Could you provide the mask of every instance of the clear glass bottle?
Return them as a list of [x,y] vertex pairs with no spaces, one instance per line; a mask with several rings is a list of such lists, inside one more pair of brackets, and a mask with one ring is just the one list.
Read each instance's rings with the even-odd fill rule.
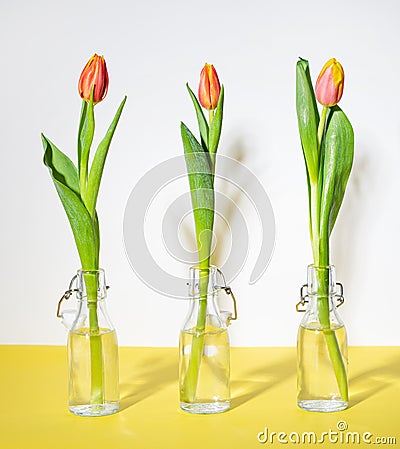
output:
[[225,318],[221,316],[217,302],[218,294],[224,284],[216,282],[220,272],[215,266],[208,269],[201,269],[191,266],[189,288],[190,302],[189,311],[184,325],[180,333],[180,359],[179,368],[180,390],[180,406],[185,411],[196,414],[211,414],[223,412],[230,408],[230,348],[227,324],[229,318],[225,311]]
[[[331,412],[343,410],[348,407],[347,360],[347,339],[345,326],[338,314],[336,304],[339,299],[339,306],[343,301],[343,292],[341,284],[336,284],[335,271],[334,266],[324,267],[316,267],[311,264],[308,268],[308,283],[302,290],[302,301],[297,305],[307,305],[304,316],[299,327],[297,345],[298,377],[298,394],[297,398],[298,406],[304,410],[318,412]],[[337,286],[341,286],[339,292]],[[303,293],[306,287],[306,294]]]
[[119,370],[118,347],[116,332],[108,316],[105,303],[107,295],[107,290],[104,270],[100,269],[95,271],[85,271],[79,270],[77,276],[77,297],[78,307],[74,321],[68,335],[68,367],[69,389],[69,409],[73,414],[83,416],[103,416],[119,412]]

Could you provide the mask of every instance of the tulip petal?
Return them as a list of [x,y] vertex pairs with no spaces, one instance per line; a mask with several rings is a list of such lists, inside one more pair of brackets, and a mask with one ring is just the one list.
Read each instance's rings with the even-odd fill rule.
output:
[[104,57],[94,54],[85,66],[79,79],[78,86],[78,90],[81,98],[88,102],[90,101],[90,96],[93,88],[93,104],[97,104],[104,99],[107,93],[109,80],[106,64]]
[[200,74],[200,80],[199,84],[198,95],[200,103],[205,109],[210,110],[214,110],[217,106],[219,98],[220,92],[220,85],[217,73],[213,65],[206,63],[202,70]]
[[340,100],[343,94],[344,78],[344,72],[340,63],[336,59],[332,58],[326,62],[318,77],[315,88],[316,96],[319,103],[325,106],[330,107],[336,105]]

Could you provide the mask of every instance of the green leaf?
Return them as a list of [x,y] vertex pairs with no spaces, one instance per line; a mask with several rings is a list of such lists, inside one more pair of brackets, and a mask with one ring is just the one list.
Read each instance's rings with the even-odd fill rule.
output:
[[94,216],[99,189],[105,162],[111,142],[113,136],[126,101],[128,97],[125,96],[118,109],[113,120],[108,129],[103,139],[100,143],[95,154],[90,171],[86,195],[86,205],[91,216]]
[[223,116],[224,92],[224,87],[222,84],[221,88],[220,95],[214,117],[210,125],[209,140],[209,146],[208,146],[211,157],[213,164],[213,173],[215,170],[215,155],[217,151],[221,133]]
[[322,184],[320,210],[320,230],[321,238],[327,240],[332,231],[343,200],[354,157],[354,135],[352,126],[347,117],[339,107],[336,106],[331,109],[331,113],[328,119],[327,128],[323,148],[323,175],[320,180]]
[[73,162],[48,139],[41,133],[41,137],[44,150],[44,164],[51,169],[53,178],[57,180],[68,187],[78,195],[80,195],[78,172]]
[[213,226],[214,220],[214,201],[213,178],[209,155],[185,125],[181,122],[181,132],[190,187],[193,210],[196,232],[196,237],[199,255],[199,261],[200,265],[207,264],[210,256]]
[[73,163],[44,136],[42,134],[42,140],[45,151],[44,158],[44,163],[48,167],[49,171],[70,223],[76,243],[83,270],[92,270],[98,268],[98,259],[97,246],[94,233],[93,221],[79,195],[79,185],[77,171]]
[[308,61],[301,59],[297,62],[296,71],[296,106],[299,131],[303,150],[310,182],[316,184],[318,179],[319,163],[318,138],[318,130],[319,116],[314,91],[311,80],[309,69]]
[[206,148],[207,150],[208,148],[209,130],[209,127],[201,106],[197,98],[193,92],[190,88],[188,83],[187,82],[186,86],[196,111],[196,114],[200,133],[202,141],[203,141]]
[[96,265],[99,266],[99,262],[100,244],[100,233],[99,222],[97,213],[96,211],[94,217],[92,217],[92,224],[95,242],[95,253],[97,257]]
[[94,232],[92,219],[81,199],[71,190],[66,186],[58,181],[53,179],[56,188],[70,223],[78,251],[82,265],[83,270],[94,270],[98,269],[98,260],[97,247]]
[[80,118],[78,130],[77,148],[78,152],[78,172],[80,172],[81,162],[82,144],[82,140],[81,136],[84,124],[86,119],[87,109],[87,102],[84,100],[82,100],[82,104]]
[[[312,194],[311,187],[308,170],[306,170],[307,182],[308,193],[308,197],[309,223],[309,230],[311,242],[313,242],[314,239],[312,227],[312,199]],[[304,153],[303,151],[304,161],[305,157]],[[305,163],[307,166],[306,162],[306,160]]]

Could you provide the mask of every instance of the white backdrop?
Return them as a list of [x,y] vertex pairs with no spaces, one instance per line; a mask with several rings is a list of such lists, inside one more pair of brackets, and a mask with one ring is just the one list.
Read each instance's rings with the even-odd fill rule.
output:
[[137,181],[156,164],[182,153],[179,126],[180,119],[196,130],[194,111],[184,85],[188,81],[196,91],[199,73],[205,61],[214,64],[226,89],[225,115],[220,154],[241,158],[264,185],[273,206],[277,229],[275,249],[271,262],[262,279],[252,286],[247,283],[259,248],[257,216],[249,223],[250,251],[247,263],[232,285],[238,299],[240,320],[230,328],[233,346],[294,345],[300,316],[294,310],[311,255],[308,237],[306,180],[295,115],[295,66],[298,56],[309,59],[314,80],[325,61],[334,56],[343,64],[346,74],[345,89],[341,105],[353,124],[356,138],[355,161],[345,200],[332,239],[332,261],[345,288],[346,304],[341,310],[352,345],[400,345],[399,327],[400,303],[397,289],[400,215],[400,168],[399,72],[400,11],[397,0],[374,2],[339,0],[335,2],[305,1],[177,1],[49,1],[1,1],[0,27],[2,58],[0,75],[1,115],[1,249],[0,342],[23,344],[64,344],[67,333],[55,316],[57,302],[79,264],[70,228],[47,171],[42,163],[41,130],[74,159],[80,102],[76,82],[85,63],[95,51],[106,56],[111,84],[106,101],[96,107],[98,136],[104,133],[123,94],[128,94],[128,101],[112,145],[102,184],[98,206],[102,239],[101,259],[111,285],[109,309],[122,345],[174,346],[187,308],[186,302],[166,298],[144,285],[133,273],[125,255],[122,232],[123,213],[130,193]]

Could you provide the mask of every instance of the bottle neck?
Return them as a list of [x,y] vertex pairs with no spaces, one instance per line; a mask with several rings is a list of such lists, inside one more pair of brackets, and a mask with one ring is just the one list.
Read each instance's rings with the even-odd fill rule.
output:
[[336,301],[337,293],[337,288],[335,270],[335,266],[317,267],[311,264],[308,268],[306,298],[307,306],[305,314],[302,321],[302,325],[306,325],[311,322],[326,325],[326,322],[336,325],[342,325],[343,323],[337,313]]
[[184,327],[189,329],[198,325],[198,316],[203,317],[206,326],[217,328],[226,328],[226,323],[221,317],[218,302],[218,298],[221,287],[224,283],[220,278],[223,274],[214,266],[204,269],[195,266],[190,268],[189,273],[189,295],[190,303],[189,310]]
[[97,270],[78,270],[77,275],[77,297],[78,301],[87,301],[88,303],[97,302],[99,303],[106,299],[107,295],[107,288],[106,284],[105,273],[103,269],[99,269]]
[[194,266],[189,269],[189,276],[190,280],[189,285],[189,297],[191,300],[191,304],[190,308],[192,313],[195,314],[199,307],[207,307],[207,314],[219,315],[219,310],[216,301],[220,288],[217,283],[218,269],[214,266],[205,269]]
[[309,265],[307,273],[307,295],[310,297],[331,297],[337,294],[335,267],[332,265],[325,267],[318,267],[313,265]]
[[307,311],[317,311],[318,307],[318,303],[322,301],[327,301],[329,309],[331,312],[335,310],[336,310],[336,305],[335,296],[333,295],[323,296],[325,295],[321,295],[315,294],[317,295],[308,295],[306,299],[307,299]]
[[194,266],[189,269],[189,297],[193,299],[205,300],[209,297],[213,295],[218,288],[217,277],[219,272],[216,266],[211,266],[208,268],[201,268],[197,266]]
[[77,309],[74,321],[72,325],[71,331],[92,329],[94,320],[98,329],[110,331],[114,328],[108,315],[106,307],[107,289],[104,270],[100,269],[90,271],[78,270],[77,275]]

